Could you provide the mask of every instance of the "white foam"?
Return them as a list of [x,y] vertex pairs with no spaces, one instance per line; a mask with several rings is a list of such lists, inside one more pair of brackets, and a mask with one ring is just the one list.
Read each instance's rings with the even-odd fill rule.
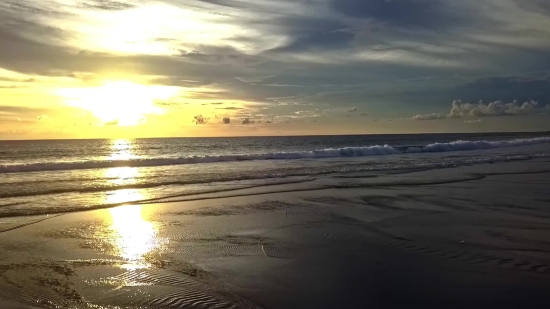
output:
[[427,145],[421,148],[421,152],[438,152],[459,151],[463,151],[485,149],[490,149],[508,147],[522,146],[529,145],[545,143],[550,143],[550,137],[539,137],[541,138],[521,139],[512,140],[504,141],[458,141],[447,143],[436,143]]
[[282,152],[259,154],[207,156],[198,156],[174,158],[157,158],[122,160],[108,160],[77,162],[65,162],[37,163],[0,166],[0,173],[28,172],[45,171],[90,169],[120,167],[140,167],[161,166],[208,163],[267,160],[289,160],[346,157],[358,157],[392,155],[403,153],[436,152],[461,151],[519,146],[546,143],[550,143],[550,137],[539,137],[541,138],[521,139],[502,141],[456,141],[448,143],[435,143],[420,147],[411,147],[403,151],[387,145],[381,146],[351,147],[335,149],[326,149],[298,152]]

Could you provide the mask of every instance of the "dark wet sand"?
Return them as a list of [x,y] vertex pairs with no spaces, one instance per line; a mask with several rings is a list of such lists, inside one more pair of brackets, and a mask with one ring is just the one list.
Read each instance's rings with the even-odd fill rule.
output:
[[[74,213],[48,218],[15,218],[0,225],[0,297],[10,300],[9,304],[0,302],[0,308],[18,308],[13,302],[40,308],[388,308],[417,307],[442,308],[542,308],[547,304],[550,289],[550,162],[533,160],[379,176],[371,175],[319,180],[333,189],[313,190],[310,183],[254,189],[230,193],[236,197],[211,196],[207,199],[151,205],[124,206],[116,209]],[[274,190],[287,191],[282,193],[266,193]]]

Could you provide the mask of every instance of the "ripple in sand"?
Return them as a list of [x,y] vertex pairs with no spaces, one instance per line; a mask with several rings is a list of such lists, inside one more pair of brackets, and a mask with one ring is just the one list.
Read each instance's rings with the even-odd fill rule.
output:
[[[104,302],[116,306],[129,306],[141,308],[259,308],[251,303],[228,291],[218,287],[214,281],[208,281],[209,274],[199,269],[186,266],[180,272],[159,269],[151,270],[141,270],[129,271],[114,277],[109,278],[111,282],[117,283],[124,288],[115,289],[103,296],[99,303]],[[196,279],[207,280],[203,282]],[[138,287],[138,290],[130,287]]]
[[199,216],[209,217],[207,216],[218,216],[241,215],[247,214],[255,212],[284,210],[295,209],[303,207],[315,207],[314,205],[295,203],[289,203],[281,201],[268,201],[263,202],[243,205],[222,205],[215,207],[207,207],[196,209],[169,213],[167,214],[174,215]]

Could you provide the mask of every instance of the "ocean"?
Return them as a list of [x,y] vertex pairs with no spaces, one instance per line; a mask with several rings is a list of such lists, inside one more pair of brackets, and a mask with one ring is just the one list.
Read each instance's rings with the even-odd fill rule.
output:
[[326,178],[346,178],[358,173],[368,173],[372,176],[391,173],[405,173],[409,171],[450,168],[465,165],[523,160],[550,156],[550,133],[426,134],[329,136],[261,137],[215,138],[165,138],[161,139],[0,141],[0,217],[53,214],[135,203],[154,203],[183,200],[193,196],[216,193],[227,193],[244,188],[267,187],[282,184],[303,183]]

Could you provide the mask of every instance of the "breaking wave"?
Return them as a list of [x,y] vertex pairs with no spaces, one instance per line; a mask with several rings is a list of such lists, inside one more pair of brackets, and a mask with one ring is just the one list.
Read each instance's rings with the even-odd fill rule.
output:
[[521,146],[537,144],[550,143],[550,137],[538,137],[540,138],[520,139],[501,141],[457,141],[446,143],[435,143],[422,146],[393,147],[388,145],[380,146],[353,147],[334,149],[325,149],[297,152],[282,152],[258,154],[226,155],[213,156],[209,155],[174,158],[151,158],[124,160],[100,160],[96,161],[37,163],[12,165],[0,165],[0,173],[33,172],[41,171],[74,170],[122,167],[146,167],[225,162],[269,160],[283,160],[312,159],[346,157],[358,157],[391,155],[407,153],[419,153],[461,151]]

